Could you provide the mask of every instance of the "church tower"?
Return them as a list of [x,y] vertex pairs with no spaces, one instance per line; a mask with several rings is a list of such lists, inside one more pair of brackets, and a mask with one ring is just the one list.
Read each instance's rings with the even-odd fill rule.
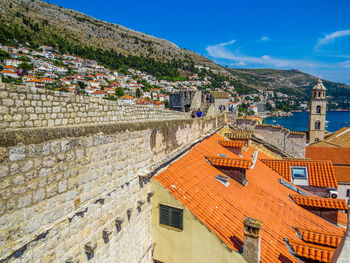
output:
[[326,117],[326,103],[327,105],[326,96],[326,88],[319,77],[317,84],[313,87],[312,92],[312,96],[310,105],[309,124],[309,142],[310,144],[315,142],[324,140],[325,127]]

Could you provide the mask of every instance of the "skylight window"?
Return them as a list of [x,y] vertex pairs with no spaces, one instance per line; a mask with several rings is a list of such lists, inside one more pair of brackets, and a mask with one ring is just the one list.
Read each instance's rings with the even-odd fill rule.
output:
[[296,185],[302,185],[307,186],[309,185],[308,176],[308,172],[307,167],[299,166],[292,166],[291,168],[291,172],[292,182]]
[[227,158],[229,156],[219,153],[218,155],[219,157],[223,157]]
[[293,167],[291,168],[292,170],[292,175],[294,179],[307,179],[307,168],[305,167]]
[[230,183],[228,181],[229,178],[226,176],[219,174],[218,175],[217,174],[215,178],[218,180],[218,181],[226,186],[228,186]]
[[289,183],[281,179],[278,179],[279,183],[280,183],[286,187],[302,195],[308,196],[312,196],[310,194],[296,187],[296,186]]

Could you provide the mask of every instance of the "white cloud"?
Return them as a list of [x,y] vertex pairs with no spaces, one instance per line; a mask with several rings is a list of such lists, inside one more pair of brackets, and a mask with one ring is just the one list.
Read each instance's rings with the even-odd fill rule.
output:
[[231,41],[218,44],[215,46],[225,47],[223,46],[231,45],[237,42],[235,41],[237,40],[231,40]]
[[339,63],[340,66],[346,68],[350,68],[350,60],[346,60],[344,61]]
[[286,59],[276,58],[266,54],[262,56],[251,56],[242,54],[236,50],[234,51],[229,50],[226,46],[231,42],[222,43],[214,45],[207,46],[206,50],[211,57],[218,59],[222,59],[229,60],[233,62],[231,65],[241,66],[250,65],[257,65],[265,67],[286,68],[297,68],[302,69],[309,68],[307,69],[322,68],[329,68],[334,66],[327,63],[323,63],[312,61],[292,59]]
[[262,36],[260,40],[263,42],[267,42],[266,41],[270,40],[267,36],[263,36],[263,38]]
[[325,36],[324,37],[319,39],[315,47],[316,49],[324,45],[330,44],[331,43],[336,39],[340,37],[350,36],[350,30],[344,30],[340,31],[336,31],[330,34],[325,34]]
[[248,63],[268,65],[268,66],[283,67],[292,66],[292,65],[291,61],[283,59],[274,58],[268,55],[264,55],[260,57],[249,56],[237,53],[238,52],[232,52],[226,49],[225,46],[227,46],[231,41],[230,42],[222,43],[215,45],[207,46],[206,50],[210,56],[215,58],[218,59],[225,59],[234,61],[240,63],[240,65],[245,65]]

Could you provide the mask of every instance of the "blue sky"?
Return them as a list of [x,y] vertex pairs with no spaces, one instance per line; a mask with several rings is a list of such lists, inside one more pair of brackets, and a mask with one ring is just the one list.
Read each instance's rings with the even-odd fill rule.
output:
[[350,84],[350,0],[327,1],[323,0],[314,1],[308,0],[277,0],[271,1],[227,0],[205,1],[189,0],[185,1],[155,0],[114,1],[102,0],[97,1],[85,0],[53,0],[49,2],[79,11],[102,20],[118,24],[171,41],[180,47],[192,50],[211,59],[220,64],[232,67],[297,69],[327,79]]

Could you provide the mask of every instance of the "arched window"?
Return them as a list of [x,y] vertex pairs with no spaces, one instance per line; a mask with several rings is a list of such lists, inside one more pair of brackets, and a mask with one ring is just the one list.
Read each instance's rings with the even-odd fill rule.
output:
[[318,92],[318,97],[321,97],[321,92]]
[[320,130],[320,123],[321,125],[320,121],[316,121],[315,124],[315,128],[316,130]]
[[318,105],[316,108],[316,113],[320,114],[321,112],[321,106]]

